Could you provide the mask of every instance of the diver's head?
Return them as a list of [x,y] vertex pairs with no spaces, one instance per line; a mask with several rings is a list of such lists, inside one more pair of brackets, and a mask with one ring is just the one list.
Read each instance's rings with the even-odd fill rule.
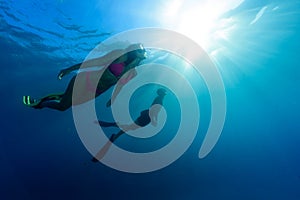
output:
[[166,94],[166,90],[162,88],[158,89],[156,93],[160,96],[165,96]]
[[138,58],[145,59],[147,56],[146,50],[145,49],[141,43],[137,43],[133,44],[130,44],[132,45],[128,46],[126,50],[129,51],[135,52],[135,54]]

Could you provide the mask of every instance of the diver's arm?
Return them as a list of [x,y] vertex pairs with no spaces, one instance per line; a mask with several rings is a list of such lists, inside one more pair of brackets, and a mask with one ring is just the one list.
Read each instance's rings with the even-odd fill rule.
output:
[[[86,68],[99,66],[103,66],[107,65],[111,63],[115,60],[118,61],[122,61],[127,59],[127,56],[123,54],[125,53],[124,50],[115,50],[103,56],[98,58],[94,58],[83,62],[83,63],[76,64],[68,68],[64,69],[59,72],[58,77],[60,79],[64,76],[72,72],[81,68],[82,69]],[[115,55],[121,55],[118,59],[114,58],[117,56]]]
[[134,123],[130,124],[122,125],[118,124],[118,126],[125,132],[132,130],[137,130],[135,129],[142,128],[140,126]]
[[137,73],[135,69],[130,70],[128,73],[126,73],[124,77],[123,76],[117,84],[111,98],[107,103],[106,105],[107,107],[111,106],[112,102],[113,103],[120,92],[125,84],[126,84],[137,75]]
[[162,106],[158,104],[156,104],[152,106],[151,107],[149,110],[149,116],[151,120],[151,124],[154,126],[158,125],[157,124],[158,113],[160,112]]
[[127,83],[136,76],[137,76],[137,71],[135,69],[131,69],[128,73],[125,73],[122,77],[119,82],[120,82],[121,85],[125,85]]
[[83,62],[81,68],[86,68],[98,66],[103,66],[111,64],[113,62],[117,62],[117,63],[126,61],[127,59],[127,54],[124,53],[127,53],[123,50],[119,49],[120,50],[115,50],[101,57],[88,60]]
[[151,124],[154,126],[158,125],[157,124],[158,115],[162,107],[163,103],[164,96],[158,95],[153,101],[151,106],[149,110],[149,116],[151,120]]
[[78,70],[80,67],[82,63],[78,63],[80,64],[76,64],[68,68],[64,69],[62,69],[59,73],[57,77],[58,79],[62,79],[62,77],[70,73],[75,70]]

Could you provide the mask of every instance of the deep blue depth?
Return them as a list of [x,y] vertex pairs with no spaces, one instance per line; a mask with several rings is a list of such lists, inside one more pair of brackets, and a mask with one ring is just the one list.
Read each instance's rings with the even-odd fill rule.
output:
[[[225,84],[227,99],[227,113],[224,128],[219,141],[211,153],[203,159],[198,159],[198,152],[209,124],[210,108],[209,94],[202,80],[197,80],[192,72],[185,74],[195,89],[201,111],[201,120],[198,134],[189,149],[176,161],[164,169],[144,174],[131,174],[117,171],[99,163],[91,163],[91,155],[86,149],[79,138],[73,121],[72,110],[61,112],[48,109],[36,110],[25,107],[22,103],[22,95],[29,95],[37,97],[50,93],[64,90],[71,76],[59,81],[55,78],[61,69],[84,60],[88,53],[101,41],[125,30],[152,26],[166,28],[156,16],[166,1],[106,1],[102,0],[80,1],[63,0],[43,1],[15,1],[5,0],[0,2],[0,29],[1,91],[0,176],[0,199],[250,199],[300,199],[300,122],[300,93],[299,36],[300,4],[293,0],[287,2],[275,1],[254,1],[246,0],[237,7],[223,14],[222,19],[234,18],[236,31],[226,40],[217,40],[207,51],[217,65]],[[153,138],[143,141],[125,136],[119,139],[118,144],[127,149],[139,151],[155,150],[165,144],[174,137],[179,121],[180,109],[175,95],[170,92],[166,100],[166,110],[172,114],[163,132]],[[142,95],[141,87],[132,97],[130,108],[133,116],[139,113],[134,108],[143,108],[151,103],[153,95]],[[97,99],[97,108],[100,116],[102,110],[105,114],[101,116],[111,121],[111,113],[102,103],[108,100],[111,90]],[[261,9],[267,5],[264,15],[251,26],[249,24]],[[223,47],[219,54],[211,54],[215,47]],[[157,86],[150,85],[143,88],[150,91]],[[107,134],[110,135],[115,129],[109,129]]]

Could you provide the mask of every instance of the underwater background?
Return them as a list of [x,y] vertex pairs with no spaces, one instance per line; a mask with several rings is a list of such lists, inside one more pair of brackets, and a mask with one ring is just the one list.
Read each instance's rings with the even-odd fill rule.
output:
[[[141,1],[91,0],[87,1],[71,0],[33,0],[23,1],[1,0],[0,4],[1,114],[0,153],[0,199],[291,199],[300,199],[300,86],[300,66],[299,61],[300,45],[300,2],[296,0],[283,1],[265,0],[231,0],[222,2],[214,0],[165,0]],[[23,106],[22,95],[38,97],[54,92],[64,91],[72,75],[58,81],[56,77],[61,69],[83,61],[92,49],[106,39],[127,30],[145,27],[158,27],[177,31],[189,37],[200,45],[216,64],[223,80],[226,92],[227,109],[225,122],[221,137],[212,151],[204,159],[199,159],[198,154],[210,120],[210,106],[209,94],[203,80],[194,76],[193,69],[183,70],[184,62],[161,51],[149,50],[150,60],[167,65],[176,70],[189,80],[198,98],[201,115],[197,136],[188,150],[177,161],[162,169],[147,173],[127,173],[115,170],[101,163],[91,163],[92,155],[88,152],[78,136],[74,123],[71,109],[63,112],[48,109],[36,110]],[[125,135],[117,141],[117,145],[130,151],[143,152],[152,151],[161,147],[173,138],[180,122],[180,110],[176,96],[170,90],[166,97],[164,106],[168,116],[164,129],[157,136],[147,139],[136,139]],[[137,115],[139,111],[152,102],[154,92],[158,85],[147,85],[138,89],[131,98],[129,108],[132,115]],[[97,111],[104,119],[112,120],[110,110],[104,106],[112,90],[97,98]],[[108,138],[116,129],[107,129]]]

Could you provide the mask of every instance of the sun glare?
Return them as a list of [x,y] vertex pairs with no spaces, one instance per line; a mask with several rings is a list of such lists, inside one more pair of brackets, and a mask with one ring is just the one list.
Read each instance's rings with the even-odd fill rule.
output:
[[208,11],[203,10],[199,12],[199,9],[192,9],[190,10],[182,13],[182,16],[178,23],[178,31],[184,34],[194,40],[198,43],[204,46],[208,46],[207,42],[209,42],[209,35],[213,27],[215,19],[214,18],[214,13],[206,12]]
[[163,19],[163,25],[168,27],[181,33],[189,37],[203,47],[203,48],[208,49],[212,45],[212,41],[216,36],[225,37],[227,33],[223,33],[222,30],[218,30],[217,35],[215,31],[217,27],[224,26],[224,21],[220,21],[220,16],[226,12],[236,7],[241,4],[244,0],[230,0],[223,2],[223,3],[217,0],[188,1],[178,0],[168,1],[168,6],[166,4]]

